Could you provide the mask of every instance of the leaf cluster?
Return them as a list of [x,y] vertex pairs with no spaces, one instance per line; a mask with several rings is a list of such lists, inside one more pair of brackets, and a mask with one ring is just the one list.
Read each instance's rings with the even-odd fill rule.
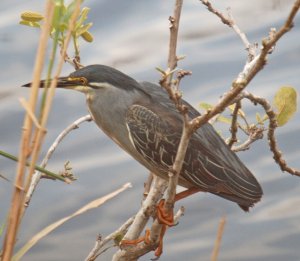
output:
[[[76,0],[71,1],[69,4],[65,4],[63,0],[55,0],[55,6],[51,25],[50,36],[53,39],[57,38],[58,41],[61,46],[63,45],[65,40],[66,34],[69,29],[70,20],[75,8],[76,4]],[[88,15],[90,8],[84,6],[81,10],[80,14],[75,23],[75,25],[71,32],[73,40],[76,55],[79,55],[78,40],[80,37],[87,42],[92,42],[94,38],[92,34],[89,31],[93,24],[91,22],[87,22]],[[44,16],[38,12],[30,11],[24,11],[21,15],[21,21],[18,23],[24,25],[31,27],[41,28],[42,24],[44,20]]]

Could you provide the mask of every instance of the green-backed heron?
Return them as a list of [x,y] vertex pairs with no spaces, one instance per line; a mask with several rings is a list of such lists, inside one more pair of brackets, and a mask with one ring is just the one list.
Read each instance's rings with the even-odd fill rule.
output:
[[[165,91],[160,86],[147,82],[138,82],[127,75],[113,68],[103,65],[89,65],[72,73],[67,77],[62,77],[58,79],[57,87],[77,90],[85,94],[88,108],[96,124],[115,142],[135,159],[155,174],[165,179],[168,179],[168,172],[174,161],[182,132],[183,122],[182,116],[177,110]],[[211,193],[237,203],[242,209],[247,210],[262,198],[262,189],[253,175],[230,149],[209,123],[207,123],[196,131],[191,137],[179,179],[179,185],[188,188],[196,188],[202,191]],[[199,117],[200,113],[184,100],[183,102],[188,108],[189,118]],[[45,85],[43,80],[41,86]],[[23,86],[30,86],[29,83]]]

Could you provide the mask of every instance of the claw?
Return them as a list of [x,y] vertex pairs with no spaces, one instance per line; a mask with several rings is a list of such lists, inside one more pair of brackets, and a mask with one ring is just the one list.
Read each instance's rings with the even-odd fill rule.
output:
[[150,230],[148,229],[146,229],[145,234],[146,235],[137,239],[131,240],[126,240],[126,239],[121,241],[119,245],[122,247],[122,246],[127,245],[136,245],[142,242],[145,242],[145,244],[149,244],[150,242]]

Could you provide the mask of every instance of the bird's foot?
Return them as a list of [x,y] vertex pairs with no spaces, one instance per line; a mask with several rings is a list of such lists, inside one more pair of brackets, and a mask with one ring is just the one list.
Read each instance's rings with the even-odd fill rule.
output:
[[[157,218],[159,223],[162,224],[162,227],[159,238],[159,244],[156,250],[155,251],[155,255],[158,259],[160,257],[163,251],[163,238],[168,227],[174,226],[174,217],[173,208],[170,209],[172,210],[166,210],[165,205],[165,200],[161,199],[157,206]],[[186,190],[179,193],[175,195],[175,202],[180,200],[200,191],[202,191],[200,189],[196,188],[190,188]]]
[[156,259],[158,259],[161,255],[163,252],[163,238],[168,227],[174,226],[174,217],[173,208],[170,209],[172,210],[166,210],[164,204],[165,206],[165,200],[163,199],[161,199],[156,208],[157,210],[157,219],[160,224],[162,224],[162,226],[159,237],[158,246],[155,252]]
[[[156,258],[152,260],[157,260],[162,255],[163,251],[163,238],[166,232],[167,228],[175,225],[174,222],[174,217],[173,208],[169,209],[171,210],[166,210],[165,205],[165,200],[161,199],[156,207],[157,212],[156,213],[158,222],[159,222],[162,226],[158,240],[158,246],[155,250],[155,254]],[[144,236],[134,240],[127,240],[125,239],[120,242],[120,246],[132,245],[136,245],[142,242],[146,244],[150,244],[151,243],[150,236],[150,230],[146,228]],[[175,202],[193,194],[200,191],[199,189],[195,188],[191,188],[176,194],[175,198]]]
[[142,242],[145,242],[145,244],[149,244],[150,242],[150,230],[148,229],[145,230],[145,234],[144,236],[137,239],[131,240],[127,240],[125,239],[120,242],[120,245],[121,247],[127,245],[136,245]]
[[165,200],[163,199],[162,198],[156,207],[157,211],[157,218],[159,223],[168,226],[174,226],[174,219],[173,208],[170,210],[166,210],[164,204],[165,204]]

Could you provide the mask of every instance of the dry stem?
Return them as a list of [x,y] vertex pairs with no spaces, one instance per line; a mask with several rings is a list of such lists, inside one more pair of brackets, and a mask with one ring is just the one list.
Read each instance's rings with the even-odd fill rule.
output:
[[220,248],[223,234],[224,233],[224,229],[226,222],[226,218],[224,217],[223,216],[220,220],[217,235],[216,240],[214,246],[213,253],[212,251],[211,261],[217,261]]
[[[23,188],[24,186],[24,182],[26,159],[28,155],[29,149],[30,140],[32,129],[32,119],[29,115],[29,113],[26,113],[23,128],[19,156],[19,160],[18,164],[14,190],[9,215],[6,233],[3,248],[2,261],[10,261],[12,256],[18,230],[23,209],[24,192]],[[49,0],[46,5],[45,23],[42,29],[35,64],[33,76],[33,80],[30,97],[29,103],[30,111],[34,111],[37,101],[37,97],[39,85],[40,77],[42,71],[49,32],[50,28],[51,18],[53,13],[54,7],[53,2]]]

